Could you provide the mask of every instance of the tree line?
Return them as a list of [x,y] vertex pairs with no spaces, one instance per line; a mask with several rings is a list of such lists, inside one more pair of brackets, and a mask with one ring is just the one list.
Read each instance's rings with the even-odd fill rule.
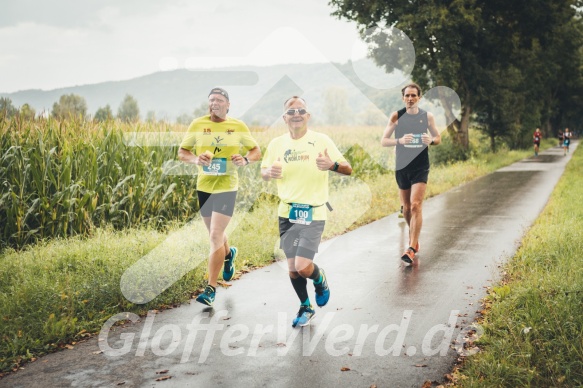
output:
[[[386,116],[372,102],[359,112],[354,112],[349,103],[349,95],[346,89],[339,87],[328,87],[322,92],[323,108],[321,118],[316,122],[331,125],[347,125],[360,124],[368,126],[386,124]],[[85,98],[76,94],[67,94],[60,97],[59,101],[53,104],[51,116],[60,119],[78,119],[85,120],[91,118],[87,113],[87,104]],[[101,122],[116,118],[124,122],[137,122],[140,117],[140,111],[137,100],[130,95],[126,95],[119,107],[115,116],[110,105],[98,108],[92,119],[97,122]],[[0,101],[0,117],[10,118],[18,115],[22,118],[32,119],[36,117],[36,112],[28,103],[19,108],[14,107],[11,100],[3,97]],[[176,118],[176,123],[188,126],[195,118],[208,114],[208,102],[203,102],[190,113],[183,113]],[[146,113],[146,122],[156,122],[154,110]],[[251,119],[249,123],[253,126],[263,126],[266,122]]]
[[448,0],[404,1],[394,0],[329,0],[334,9],[333,16],[356,22],[363,39],[370,44],[369,55],[389,72],[410,65],[402,55],[402,40],[389,30],[393,27],[403,32],[411,41],[415,47],[414,67],[411,74],[412,79],[426,89],[436,86],[448,86],[457,92],[462,102],[461,117],[447,128],[456,144],[463,149],[469,147],[468,130],[471,123],[475,124],[489,136],[492,150],[501,139],[512,148],[523,146],[530,141],[529,135],[538,126],[546,136],[554,135],[562,128],[580,126],[583,97],[582,53],[583,33],[581,14],[583,0],[468,0],[464,1]]
[[[51,116],[61,120],[66,119],[78,119],[85,120],[89,118],[87,111],[87,104],[85,98],[79,95],[73,94],[67,94],[60,97],[58,102],[55,102],[52,107]],[[98,122],[101,122],[116,118],[124,122],[134,122],[139,120],[140,116],[140,111],[137,100],[132,96],[127,94],[119,106],[115,116],[109,104],[104,107],[98,108],[92,119]],[[22,118],[31,119],[35,118],[36,114],[35,109],[26,104],[20,107],[19,109],[13,106],[11,99],[4,97],[0,99],[0,118],[11,118],[18,115]],[[148,112],[147,120],[153,121],[155,118],[153,112]]]

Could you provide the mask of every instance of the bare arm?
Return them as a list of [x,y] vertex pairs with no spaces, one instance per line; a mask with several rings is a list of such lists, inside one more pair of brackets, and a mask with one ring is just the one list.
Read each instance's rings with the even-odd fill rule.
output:
[[397,145],[397,139],[391,139],[397,125],[398,116],[397,112],[393,112],[390,117],[381,139],[381,145],[384,147],[392,147]]
[[246,156],[250,163],[259,161],[261,158],[261,151],[259,147],[257,145],[250,150],[249,151]]
[[351,175],[352,171],[353,171],[351,165],[347,162],[341,162],[343,163],[339,163],[339,166],[336,172],[345,175]]
[[178,153],[178,158],[183,162],[189,164],[198,164],[198,157],[195,155],[189,150],[187,150],[183,148],[179,148]]
[[251,149],[248,152],[245,157],[244,157],[239,154],[235,154],[231,156],[231,159],[234,164],[238,166],[243,166],[247,164],[247,161],[244,159],[247,158],[249,162],[250,163],[258,161],[261,157],[261,152],[260,147],[256,146]]
[[422,138],[423,143],[424,143],[428,145],[432,143],[433,141],[433,145],[437,145],[441,143],[441,137],[439,132],[436,126],[435,121],[433,114],[428,112],[427,114],[428,120],[428,127],[430,134],[431,135],[424,135]]
[[189,150],[182,148],[178,149],[178,158],[183,162],[189,164],[202,165],[206,165],[206,166],[210,165],[211,158],[204,154],[197,156]]

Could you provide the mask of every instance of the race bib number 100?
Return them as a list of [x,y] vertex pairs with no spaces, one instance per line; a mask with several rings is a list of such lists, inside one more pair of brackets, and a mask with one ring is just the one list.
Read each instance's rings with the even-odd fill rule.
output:
[[226,162],[226,158],[213,158],[210,165],[208,166],[203,166],[203,171],[205,175],[225,175],[226,173],[226,169],[227,165]]
[[292,223],[307,225],[311,224],[313,217],[313,209],[311,205],[293,203],[290,210],[289,217],[289,221]]

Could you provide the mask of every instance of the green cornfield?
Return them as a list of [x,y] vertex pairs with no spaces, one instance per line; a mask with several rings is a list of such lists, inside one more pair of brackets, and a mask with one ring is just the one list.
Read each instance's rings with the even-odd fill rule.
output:
[[99,124],[85,121],[58,121],[53,119],[28,121],[14,119],[0,121],[0,208],[1,246],[21,247],[42,239],[92,233],[93,229],[107,224],[117,228],[141,225],[164,226],[168,220],[185,219],[191,217],[197,211],[195,176],[167,174],[164,168],[166,162],[175,160],[177,146],[158,146],[140,147],[124,142],[124,133],[139,131],[170,131],[170,126],[157,124],[155,128],[147,124],[130,125],[114,121]]

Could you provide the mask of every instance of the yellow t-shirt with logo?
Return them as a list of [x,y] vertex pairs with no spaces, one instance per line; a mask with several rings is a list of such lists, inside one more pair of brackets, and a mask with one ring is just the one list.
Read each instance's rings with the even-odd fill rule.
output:
[[282,162],[282,172],[283,178],[276,180],[280,202],[277,214],[281,217],[288,218],[292,203],[308,204],[313,206],[313,220],[327,220],[327,208],[325,204],[328,200],[328,179],[329,171],[322,171],[317,168],[316,159],[321,152],[323,156],[326,149],[332,161],[340,163],[346,160],[331,139],[327,135],[309,130],[301,139],[292,139],[288,133],[272,140],[268,146],[262,161],[261,168],[268,168],[278,159]]
[[[199,155],[208,150],[214,154],[213,161],[210,167],[198,166],[197,190],[209,193],[216,193],[238,191],[238,167],[233,164],[231,160],[232,155],[241,153],[243,155],[250,149],[258,145],[251,135],[249,129],[245,123],[240,120],[229,117],[224,121],[219,123],[211,121],[209,114],[195,119],[190,125],[180,147]],[[246,150],[241,152],[241,146]]]

